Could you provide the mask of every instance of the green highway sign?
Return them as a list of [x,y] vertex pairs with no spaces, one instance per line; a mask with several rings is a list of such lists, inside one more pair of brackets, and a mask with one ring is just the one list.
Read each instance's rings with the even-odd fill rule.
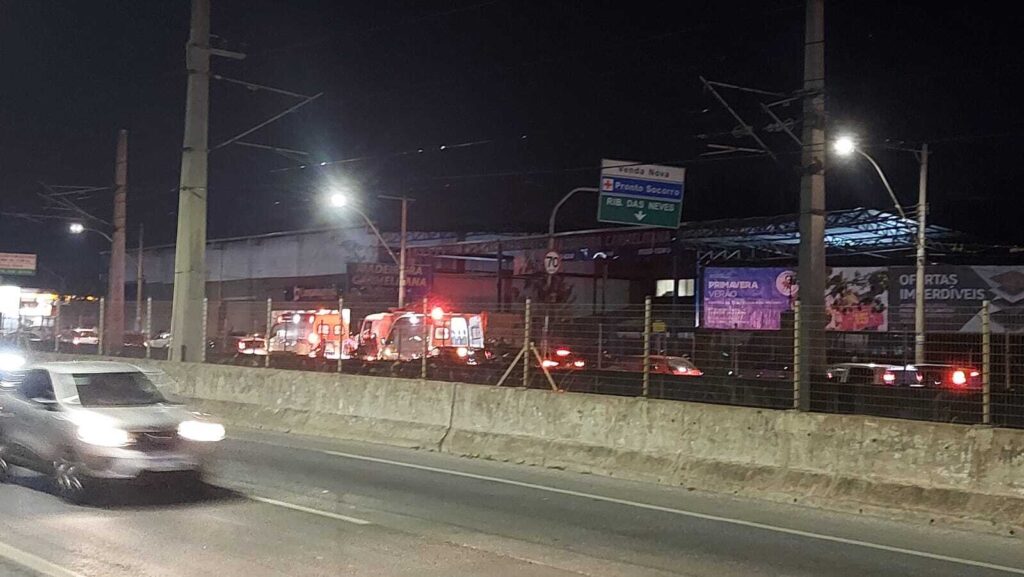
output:
[[680,202],[669,202],[607,194],[601,194],[598,220],[605,222],[677,228],[680,221]]
[[681,204],[683,196],[685,169],[678,167],[639,164],[635,162],[603,159],[602,164],[598,217],[599,222],[671,228],[678,228],[681,217]]

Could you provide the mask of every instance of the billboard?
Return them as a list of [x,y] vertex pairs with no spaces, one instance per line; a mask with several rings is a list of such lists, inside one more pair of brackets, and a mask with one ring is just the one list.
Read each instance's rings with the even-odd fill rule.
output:
[[[359,295],[367,300],[377,300],[384,301],[396,299],[399,282],[399,267],[394,264],[356,262],[347,265],[349,287],[351,296]],[[432,270],[430,266],[420,264],[408,263],[406,267],[406,301],[413,302],[426,296],[429,292],[432,279]]]
[[704,270],[703,289],[703,312],[700,324],[706,328],[752,330],[776,330],[780,328],[782,312],[791,309],[797,292],[795,271],[784,268],[708,268]]
[[[1024,332],[1024,267],[1002,266],[971,266],[939,265],[926,267],[924,299],[926,315],[926,330],[930,332],[981,332],[980,310],[983,301],[990,300],[991,325],[993,332]],[[893,330],[910,331],[914,330],[914,317],[916,276],[914,267],[891,267],[891,277],[895,288],[890,292],[891,326]]]
[[[782,313],[791,309],[797,295],[796,272],[790,268],[708,268],[704,270],[701,327],[717,329],[759,330],[778,330],[781,326]],[[873,267],[829,268],[824,297],[826,309],[827,330],[858,332],[869,331],[873,332],[886,331],[889,327],[889,277],[887,268]]]
[[877,267],[837,267],[829,269],[825,287],[826,330],[849,332],[880,332],[888,330],[889,297],[889,273],[887,268]]

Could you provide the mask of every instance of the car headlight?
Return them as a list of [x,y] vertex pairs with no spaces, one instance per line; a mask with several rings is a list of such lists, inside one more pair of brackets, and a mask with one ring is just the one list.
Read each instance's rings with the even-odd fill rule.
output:
[[78,439],[87,444],[104,447],[122,447],[128,445],[131,441],[131,437],[127,430],[100,423],[91,423],[78,426],[77,435]]
[[0,353],[0,371],[16,371],[21,369],[25,365],[26,361],[22,355],[15,353],[3,352],[5,353]]
[[225,439],[225,429],[221,424],[191,420],[182,422],[178,427],[178,435],[183,438],[188,440],[200,442],[216,442]]

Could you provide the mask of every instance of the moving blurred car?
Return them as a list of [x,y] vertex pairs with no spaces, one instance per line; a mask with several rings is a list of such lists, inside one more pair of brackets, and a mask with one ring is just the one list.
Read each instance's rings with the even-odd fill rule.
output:
[[90,489],[101,481],[124,480],[170,473],[184,473],[193,481],[199,481],[212,449],[225,435],[224,426],[205,419],[166,399],[146,373],[129,364],[114,362],[56,362],[29,366],[17,384],[0,389],[0,481],[8,480],[11,465],[32,469],[51,476],[58,494],[65,500],[78,503],[88,498]]

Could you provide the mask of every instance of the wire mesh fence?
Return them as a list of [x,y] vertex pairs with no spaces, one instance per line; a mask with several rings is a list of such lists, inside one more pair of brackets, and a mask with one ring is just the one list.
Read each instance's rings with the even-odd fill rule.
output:
[[[206,302],[205,349],[199,360],[211,363],[463,382],[490,386],[521,387],[782,409],[804,408],[812,411],[1024,427],[1024,312],[987,307],[948,307],[928,313],[923,348],[916,348],[914,327],[875,322],[856,323],[851,326],[871,326],[871,331],[832,330],[852,325],[839,317],[881,314],[854,306],[849,310],[785,311],[777,328],[769,330],[697,329],[695,307],[647,303],[589,309],[558,303],[411,303],[404,309],[394,309],[394,302],[330,302],[227,300]],[[30,343],[33,348],[83,354],[104,353],[127,357],[165,359],[176,346],[170,328],[171,302],[149,300],[141,305],[126,303],[124,340],[116,347],[105,334],[103,301],[76,302],[62,306],[50,333]],[[821,323],[808,342],[799,339],[801,322]]]

